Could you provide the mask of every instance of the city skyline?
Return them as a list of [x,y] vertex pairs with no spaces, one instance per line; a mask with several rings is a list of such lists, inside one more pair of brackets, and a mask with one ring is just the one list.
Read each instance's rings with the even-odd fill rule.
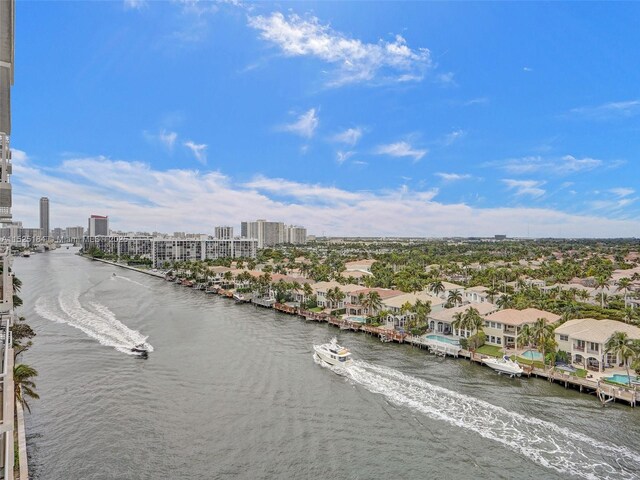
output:
[[[200,231],[248,217],[273,218],[306,226],[310,234],[344,236],[490,236],[501,232],[513,237],[630,237],[640,232],[635,160],[640,123],[635,50],[640,35],[633,26],[640,9],[637,5],[557,4],[407,4],[401,9],[385,4],[333,4],[297,3],[286,9],[275,3],[244,5],[129,1],[121,3],[19,5],[16,34],[20,46],[16,74],[13,148],[14,218],[37,225],[32,207],[42,195],[56,201],[56,226],[77,224],[90,210],[104,212],[114,219],[114,230]],[[59,20],[80,26],[63,37],[47,34],[59,28]],[[53,79],[35,73],[39,70],[59,71]],[[538,21],[545,21],[545,36],[538,35]],[[53,89],[59,94],[54,98],[40,96]]]

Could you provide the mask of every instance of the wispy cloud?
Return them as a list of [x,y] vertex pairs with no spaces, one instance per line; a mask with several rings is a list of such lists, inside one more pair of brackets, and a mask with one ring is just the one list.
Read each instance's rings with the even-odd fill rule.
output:
[[428,153],[428,149],[419,149],[412,147],[408,142],[403,141],[395,143],[380,145],[374,150],[374,153],[382,155],[387,155],[395,157],[411,157],[414,161],[418,161],[424,157]]
[[139,10],[148,6],[148,4],[146,0],[124,0],[124,5],[125,9],[132,10]]
[[635,193],[635,190],[631,188],[621,187],[617,187],[619,188],[613,188],[608,191],[621,198],[626,197],[627,197]]
[[603,120],[621,117],[628,117],[636,115],[640,113],[640,100],[636,99],[626,101],[610,102],[595,106],[586,106],[575,108],[570,111],[571,114],[588,118]]
[[281,125],[280,130],[290,132],[306,138],[312,138],[319,123],[319,119],[315,108],[311,108],[306,112],[300,115],[296,121],[290,124]]
[[453,131],[446,135],[445,134],[444,142],[443,140],[444,145],[449,146],[451,145],[466,135],[465,131],[461,129],[458,129]]
[[381,40],[377,43],[367,43],[354,39],[334,30],[328,25],[323,25],[317,17],[310,16],[306,18],[293,14],[287,17],[278,11],[268,16],[255,16],[249,18],[249,25],[260,32],[261,38],[276,45],[288,56],[305,56],[314,57],[336,66],[328,85],[336,86],[373,80],[414,81],[421,81],[425,72],[431,65],[431,58],[429,50],[425,48],[411,49],[402,36],[396,35],[395,40],[391,42]]
[[447,182],[450,182],[462,180],[471,178],[470,174],[447,173],[441,172],[435,173],[435,175],[439,177],[443,180]]
[[147,141],[152,144],[160,144],[168,150],[171,151],[173,148],[178,137],[177,133],[173,131],[168,131],[163,129],[157,134],[146,131],[142,132],[144,136]]
[[489,103],[489,98],[487,97],[478,97],[469,100],[462,103],[463,106],[484,105]]
[[188,148],[193,154],[196,159],[197,160],[205,166],[207,162],[207,153],[206,155],[207,145],[205,144],[197,144],[192,141],[184,141],[184,146]]
[[338,164],[342,164],[355,154],[355,152],[351,151],[338,151],[336,155],[337,156],[336,160]]
[[[514,158],[503,161],[486,163],[487,166],[496,166],[512,174],[528,174],[540,172],[552,173],[556,175],[566,175],[593,170],[597,168],[605,166],[605,161],[588,157],[581,158],[577,158],[571,155],[566,155],[561,157],[546,158],[541,156],[530,156],[518,158]],[[617,166],[619,162],[613,162],[607,166]]]
[[333,136],[332,139],[335,142],[343,143],[351,146],[355,146],[358,142],[362,136],[363,132],[362,128],[358,127],[353,128],[349,128]]
[[540,188],[545,182],[533,180],[522,180],[506,179],[502,179],[502,182],[506,185],[509,190],[514,190],[516,195],[521,196],[530,196],[536,198],[540,197],[546,193],[545,189]]
[[137,231],[177,231],[208,232],[217,224],[238,223],[247,219],[247,205],[251,205],[251,218],[278,218],[289,223],[306,225],[310,232],[318,233],[326,231],[335,235],[424,236],[494,236],[496,225],[504,225],[504,231],[511,236],[526,235],[528,230],[535,236],[557,236],[559,232],[570,237],[633,237],[640,231],[640,221],[633,219],[617,219],[608,212],[598,215],[573,215],[546,208],[475,208],[463,203],[448,204],[436,201],[437,190],[412,191],[406,188],[385,191],[351,192],[338,187],[258,177],[247,184],[237,183],[230,177],[218,171],[205,172],[187,169],[159,170],[145,163],[112,160],[105,157],[68,159],[59,164],[43,168],[29,160],[23,152],[14,149],[14,191],[13,214],[27,225],[36,225],[38,221],[36,205],[41,196],[47,196],[55,203],[57,225],[80,225],[90,213],[103,212],[109,215],[114,229]]
[[533,72],[533,69],[530,67],[525,66],[524,68],[523,66],[523,71],[526,72]]

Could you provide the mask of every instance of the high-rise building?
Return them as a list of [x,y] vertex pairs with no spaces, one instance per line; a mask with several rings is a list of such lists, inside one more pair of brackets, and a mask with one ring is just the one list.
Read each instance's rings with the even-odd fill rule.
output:
[[74,243],[78,243],[82,241],[84,234],[84,228],[81,226],[77,226],[73,227],[67,227],[65,233],[66,241]]
[[233,227],[227,226],[216,226],[215,229],[215,238],[218,239],[229,239],[233,238]]
[[88,222],[88,236],[92,237],[101,235],[105,236],[109,235],[109,225],[108,216],[91,215]]
[[285,236],[285,242],[296,245],[302,244],[306,244],[307,240],[307,231],[305,227],[291,225],[286,227]]
[[260,219],[254,222],[241,222],[242,238],[252,238],[258,240],[258,248],[265,248],[285,243],[302,244],[306,244],[306,228],[298,226],[287,226],[281,222],[269,222],[263,219]]
[[44,238],[48,238],[50,234],[49,211],[49,199],[46,197],[42,197],[40,200],[40,212],[39,210],[40,218],[40,229],[42,230]]

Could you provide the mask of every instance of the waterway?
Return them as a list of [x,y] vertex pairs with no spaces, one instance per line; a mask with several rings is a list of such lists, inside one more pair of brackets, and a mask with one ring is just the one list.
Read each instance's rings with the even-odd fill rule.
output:
[[[22,360],[38,369],[37,389],[41,396],[26,417],[28,450],[33,480],[148,479],[217,479],[330,478],[351,479],[426,478],[459,479],[640,478],[640,410],[620,405],[601,406],[595,398],[537,379],[510,379],[464,360],[438,358],[406,345],[384,344],[371,337],[304,320],[170,284],[154,277],[77,257],[71,248],[15,259],[14,269],[22,282],[23,313],[37,332],[33,347]],[[348,371],[339,374],[314,362],[311,345],[326,342],[333,336],[351,349],[357,361]],[[154,350],[146,360],[134,356],[128,348],[146,338]]]

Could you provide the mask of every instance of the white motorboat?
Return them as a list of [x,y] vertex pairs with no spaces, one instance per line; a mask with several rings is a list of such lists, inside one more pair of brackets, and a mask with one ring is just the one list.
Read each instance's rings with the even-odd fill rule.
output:
[[344,366],[349,365],[352,361],[351,354],[348,349],[337,344],[337,339],[334,337],[329,343],[320,345],[314,345],[313,347],[316,355],[325,362],[331,365],[339,365]]
[[484,364],[497,371],[499,374],[504,373],[512,377],[516,376],[520,377],[523,372],[522,367],[516,362],[512,361],[506,354],[503,358],[495,358],[493,357],[483,358],[482,361]]
[[140,343],[131,348],[132,352],[140,354],[142,356],[147,356],[149,352],[147,345],[144,343]]

